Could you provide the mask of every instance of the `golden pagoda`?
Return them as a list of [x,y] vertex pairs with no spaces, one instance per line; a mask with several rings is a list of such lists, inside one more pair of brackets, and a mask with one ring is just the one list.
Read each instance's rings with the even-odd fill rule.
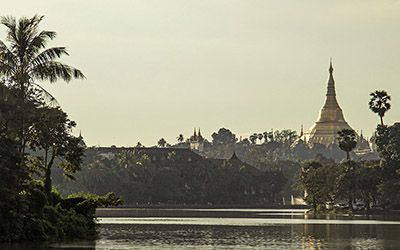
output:
[[352,129],[345,120],[343,114],[342,110],[339,105],[336,98],[335,86],[335,82],[333,76],[333,72],[332,61],[330,61],[329,76],[326,97],[325,103],[320,112],[319,117],[316,123],[311,127],[310,131],[306,137],[308,143],[313,144],[322,144],[328,146],[334,143],[337,143],[338,131],[345,129]]

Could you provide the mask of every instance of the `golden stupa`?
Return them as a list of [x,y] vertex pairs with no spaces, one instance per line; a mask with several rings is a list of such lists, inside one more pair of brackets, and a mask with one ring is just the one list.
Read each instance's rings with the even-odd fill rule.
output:
[[313,144],[322,144],[328,146],[334,143],[337,143],[337,139],[338,135],[337,132],[343,129],[352,129],[345,120],[343,114],[342,110],[339,105],[336,98],[335,86],[335,82],[333,77],[333,73],[332,60],[330,63],[328,84],[325,103],[320,112],[317,122],[311,127],[310,131],[306,137],[308,143]]

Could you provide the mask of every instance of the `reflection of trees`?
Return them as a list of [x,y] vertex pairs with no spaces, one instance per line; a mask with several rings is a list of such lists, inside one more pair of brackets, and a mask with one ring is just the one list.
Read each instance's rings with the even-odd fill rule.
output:
[[[370,249],[375,249],[375,247],[381,248],[386,244],[384,240],[378,240],[383,238],[389,240],[397,240],[399,229],[397,228],[392,230],[388,230],[388,225],[375,225],[371,224],[367,225],[358,224],[354,225],[350,224],[306,224],[302,225],[293,225],[293,231],[303,235],[303,247],[306,249],[322,249],[321,245],[323,243],[324,247],[329,247],[337,249],[353,249],[354,247],[358,247]],[[384,233],[391,233],[388,235]]]

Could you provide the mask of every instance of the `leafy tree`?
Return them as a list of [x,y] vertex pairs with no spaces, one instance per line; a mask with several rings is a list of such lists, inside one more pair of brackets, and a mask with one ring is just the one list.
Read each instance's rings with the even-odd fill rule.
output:
[[288,129],[287,129],[280,131],[278,130],[274,131],[274,135],[275,141],[282,143],[289,146],[298,138],[297,133],[298,132]]
[[301,171],[299,180],[300,188],[306,192],[305,199],[309,203],[313,205],[314,212],[320,209],[325,209],[325,203],[334,201],[337,190],[336,188],[337,174],[337,169],[335,165],[323,165],[319,162],[315,161],[309,161],[311,162],[306,162]]
[[355,193],[356,195],[357,189],[357,172],[359,168],[359,164],[353,161],[349,160],[339,165],[338,168],[340,171],[340,173],[337,180],[338,190],[338,198],[343,199],[348,201],[349,208],[353,210],[353,202],[356,198]]
[[177,140],[180,144],[181,143],[185,140],[183,135],[181,134],[179,134],[178,138],[177,136]]
[[59,108],[40,107],[37,111],[38,115],[37,120],[32,127],[32,132],[30,138],[30,145],[32,149],[41,149],[44,155],[41,158],[41,168],[44,172],[44,186],[46,195],[50,195],[52,187],[51,178],[51,171],[56,159],[60,160],[59,166],[64,170],[64,174],[69,178],[73,178],[73,174],[78,170],[80,170],[80,165],[84,149],[81,137],[76,137],[71,134],[72,128],[76,126],[75,122],[68,119],[67,114]]
[[381,157],[387,162],[393,163],[396,162],[400,162],[400,123],[395,123],[391,126],[378,126],[377,131],[375,142],[377,146],[378,151]]
[[157,145],[160,147],[165,147],[167,143],[165,139],[163,138],[162,138],[158,141]]
[[339,138],[338,136],[339,145],[340,149],[341,149],[346,152],[347,158],[347,160],[350,160],[350,152],[355,148],[357,144],[355,131],[350,129],[344,129],[340,131],[338,131]]
[[260,133],[256,135],[258,136],[256,137],[260,140],[260,144],[264,136],[262,133]]
[[377,164],[369,164],[365,163],[360,166],[356,172],[356,187],[358,194],[359,198],[363,200],[368,211],[371,203],[376,204],[380,196],[379,192],[379,188],[382,183],[382,172],[380,166]]
[[400,193],[399,189],[400,185],[400,123],[396,123],[391,126],[378,126],[376,138],[375,142],[377,146],[378,151],[382,159],[381,163],[382,173],[382,178],[383,182],[380,187],[382,194],[382,204],[391,207],[400,207]]
[[264,142],[265,143],[267,143],[269,139],[269,132],[263,132]]
[[257,133],[252,134],[254,135],[250,135],[249,139],[252,144],[256,144],[256,142],[258,137]]
[[24,189],[24,183],[28,178],[26,170],[21,164],[20,155],[18,151],[17,143],[14,140],[0,136],[0,212],[0,242],[4,240],[13,240],[14,236],[19,234],[22,229],[23,219],[22,213],[24,213],[22,198],[20,194]]
[[216,145],[231,144],[235,144],[238,140],[236,137],[236,135],[232,133],[229,129],[224,128],[220,128],[218,132],[212,134],[212,144]]
[[383,127],[384,123],[383,122],[383,118],[386,112],[391,108],[391,104],[389,103],[391,99],[392,98],[388,95],[386,91],[378,91],[378,90],[370,94],[371,97],[369,103],[369,108],[380,117],[381,124]]

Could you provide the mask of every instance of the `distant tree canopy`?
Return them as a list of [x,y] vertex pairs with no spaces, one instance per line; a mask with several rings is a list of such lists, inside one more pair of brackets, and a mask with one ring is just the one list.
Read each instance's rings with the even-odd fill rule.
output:
[[238,140],[236,136],[228,129],[224,128],[220,128],[218,132],[212,134],[212,144],[216,145],[227,144],[233,144],[237,142]]
[[97,152],[96,148],[89,148],[86,152],[86,157],[83,164],[85,166],[77,175],[77,181],[73,182],[63,179],[59,172],[55,177],[58,187],[65,192],[73,192],[80,190],[96,193],[103,193],[110,190],[123,197],[127,204],[155,204],[159,203],[178,204],[273,204],[282,202],[280,193],[287,182],[287,178],[278,170],[267,170],[261,171],[240,163],[227,160],[214,163],[206,159],[202,160],[182,161],[179,154],[173,153],[168,155],[168,161],[154,162],[149,155],[136,153],[130,150],[120,150],[111,157],[107,157]]

